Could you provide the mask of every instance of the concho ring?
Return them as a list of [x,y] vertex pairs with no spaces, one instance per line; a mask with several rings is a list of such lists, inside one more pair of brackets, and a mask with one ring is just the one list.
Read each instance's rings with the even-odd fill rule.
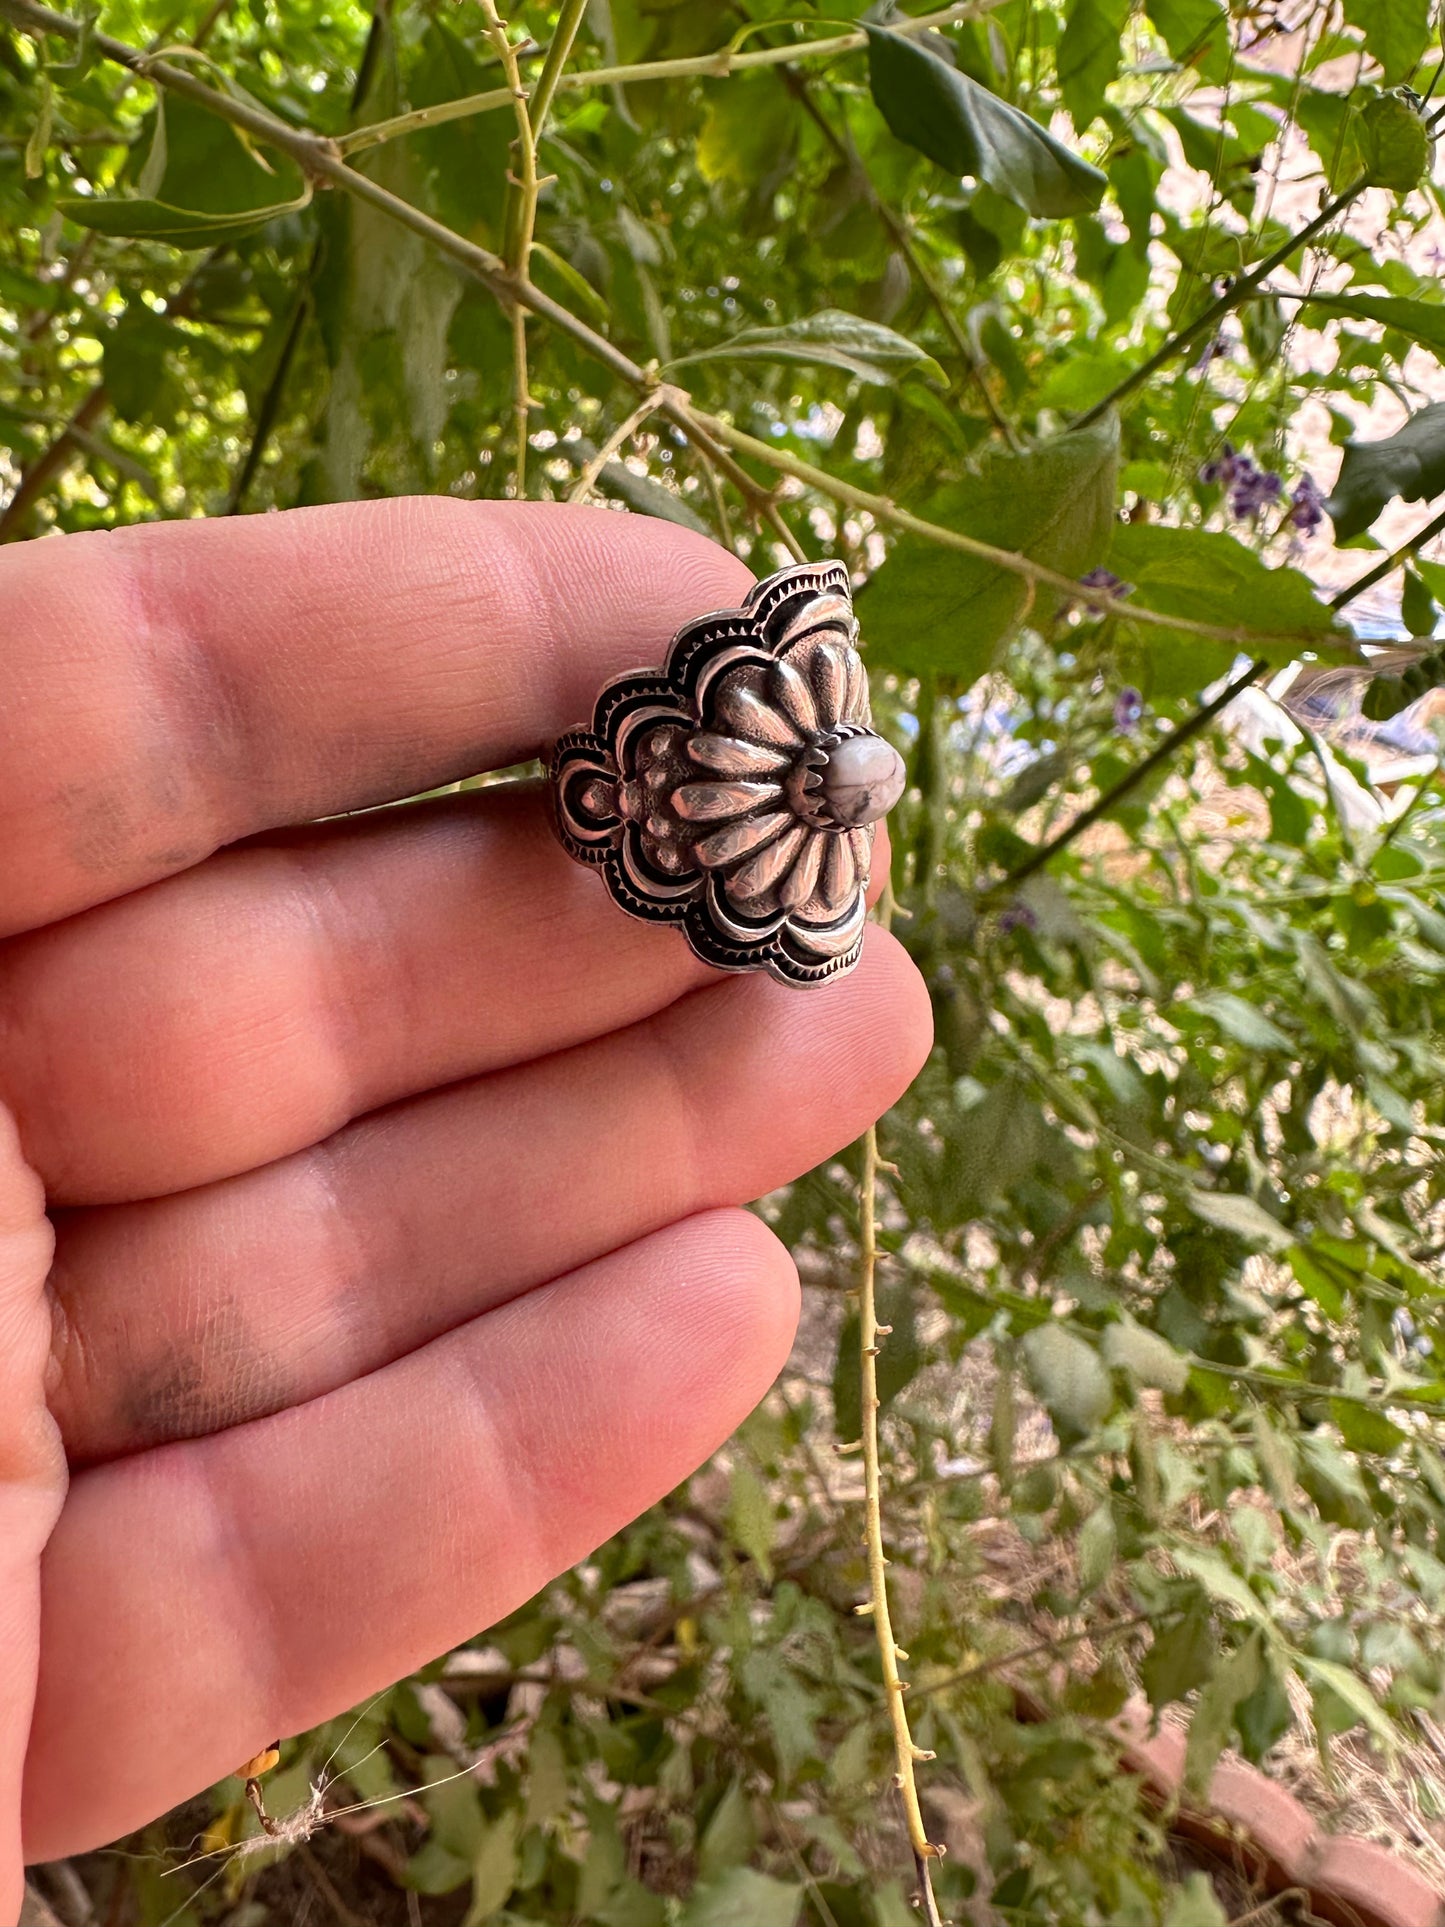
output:
[[874,730],[846,569],[836,562],[791,565],[757,584],[740,608],[703,615],[678,631],[660,671],[634,671],[607,683],[596,703],[590,727],[571,730],[554,745],[549,768],[557,829],[571,856],[600,870],[617,904],[634,918],[680,925],[697,956],[723,970],[763,969],[781,981],[805,986],[847,973],[861,956],[874,827],[903,793],[906,772],[899,752]]

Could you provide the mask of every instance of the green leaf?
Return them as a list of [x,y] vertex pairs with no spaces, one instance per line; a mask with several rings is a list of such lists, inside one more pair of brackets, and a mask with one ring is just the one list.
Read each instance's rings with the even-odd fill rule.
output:
[[1291,1728],[1294,1718],[1292,1706],[1275,1658],[1269,1657],[1255,1689],[1235,1707],[1235,1720],[1244,1756],[1256,1764]]
[[63,199],[56,204],[75,223],[108,236],[150,240],[185,248],[200,248],[240,238],[278,216],[295,213],[309,204],[312,188],[292,161],[263,162],[236,130],[195,101],[173,95],[167,99],[163,124],[159,116],[147,155],[136,174],[137,195]]
[[1445,685],[1445,646],[1422,656],[1398,675],[1374,674],[1367,683],[1361,706],[1363,715],[1371,721],[1384,721],[1416,701],[1431,690]]
[[1107,183],[1105,175],[1064,146],[1024,112],[994,95],[920,42],[866,21],[872,95],[891,132],[952,174],[982,181],[1033,216],[1059,219],[1098,207]]
[[1424,300],[1413,296],[1392,296],[1351,290],[1339,294],[1323,293],[1309,295],[1303,305],[1305,311],[1319,309],[1346,317],[1370,320],[1399,331],[1411,340],[1427,348],[1441,361],[1445,361],[1445,303]]
[[1210,1192],[1190,1187],[1185,1194],[1187,1205],[1199,1218],[1250,1243],[1261,1244],[1275,1250],[1285,1251],[1294,1242],[1292,1233],[1260,1205],[1246,1196],[1224,1192]]
[[77,224],[107,236],[164,242],[182,249],[199,249],[244,236],[268,221],[306,207],[312,197],[309,186],[294,199],[234,213],[208,213],[141,198],[61,199],[55,204],[61,213]]
[[[1428,173],[1434,146],[1420,110],[1399,92],[1378,94],[1362,108],[1353,129],[1364,169],[1372,185],[1403,193],[1413,191]],[[1377,9],[1382,15],[1389,15],[1391,7]]]
[[1264,1672],[1262,1637],[1257,1631],[1220,1663],[1199,1695],[1190,1724],[1186,1751],[1185,1786],[1199,1797],[1205,1795],[1215,1767],[1234,1726],[1237,1706],[1257,1689]]
[[[624,462],[615,460],[606,463],[597,479],[596,490],[608,498],[621,501],[636,512],[674,523],[709,537],[714,532],[684,497],[653,476],[638,473]],[[583,439],[575,445],[580,462],[585,463],[596,450]]]
[[1424,54],[1431,37],[1431,0],[1344,0],[1344,20],[1363,31],[1366,50],[1380,64],[1386,84],[1393,85],[1409,76]]
[[1078,1534],[1077,1555],[1081,1595],[1092,1593],[1105,1583],[1113,1569],[1117,1547],[1117,1534],[1111,1506],[1107,1501],[1095,1509],[1085,1521]]
[[781,80],[771,70],[738,76],[710,91],[695,149],[698,170],[705,181],[751,190],[759,181],[774,178],[780,162],[787,163],[795,144],[797,109]]
[[669,364],[672,369],[705,362],[750,360],[801,363],[839,368],[869,383],[889,384],[901,373],[917,369],[942,385],[945,377],[937,362],[917,345],[886,326],[840,310],[824,310],[793,323],[744,329],[723,343],[685,355]]
[[567,1756],[561,1738],[551,1725],[541,1725],[534,1731],[527,1749],[527,1767],[525,1823],[528,1827],[545,1826],[568,1806],[569,1784]]
[[[1088,429],[1060,435],[1021,455],[995,451],[980,458],[975,473],[937,493],[924,507],[925,518],[1023,555],[1068,576],[1079,576],[1102,559],[1112,528],[1118,445],[1118,422],[1112,416]],[[993,666],[999,644],[1028,612],[1043,622],[1057,599],[1046,590],[1031,599],[1026,581],[990,562],[941,547],[923,537],[903,536],[860,597],[860,610],[871,659],[904,674],[939,673],[969,683]]]
[[710,1818],[700,1841],[698,1862],[700,1875],[705,1879],[720,1875],[729,1868],[749,1863],[757,1844],[757,1833],[747,1792],[740,1780],[734,1779],[728,1785]]
[[136,182],[136,193],[145,200],[158,195],[167,168],[168,152],[164,92],[157,91],[154,113],[155,117],[149,150]]
[[1187,1006],[1211,1018],[1228,1037],[1250,1050],[1293,1051],[1294,1044],[1287,1034],[1253,1004],[1230,991],[1212,990],[1195,995]]
[[735,1542],[757,1565],[765,1581],[770,1582],[772,1577],[771,1552],[775,1537],[774,1501],[767,1488],[747,1459],[740,1455],[733,1469],[728,1514],[728,1525]]
[[1422,578],[1414,568],[1408,566],[1404,569],[1401,605],[1401,616],[1411,637],[1429,637],[1433,635],[1439,618],[1439,611],[1432,595]]
[[517,1808],[508,1808],[500,1817],[488,1824],[472,1864],[472,1899],[461,1927],[479,1927],[503,1907],[517,1883],[519,1868],[517,1844],[520,1816]]
[[1197,72],[1207,81],[1218,82],[1226,78],[1233,64],[1233,52],[1229,30],[1229,15],[1219,0],[1145,0],[1147,12],[1176,62]]
[[49,75],[42,71],[39,79],[40,101],[35,120],[24,148],[24,171],[27,179],[39,179],[44,171],[44,158],[51,140],[54,112],[54,90]]
[[1229,1917],[1219,1899],[1213,1882],[1207,1873],[1195,1870],[1187,1875],[1182,1886],[1172,1896],[1163,1920],[1163,1927],[1228,1927]]
[[1071,1445],[1091,1433],[1111,1407],[1112,1393],[1108,1372],[1090,1343],[1058,1321],[1036,1327],[1024,1336],[1020,1347],[1037,1394],[1045,1405],[1063,1444]]
[[1058,84],[1076,129],[1082,131],[1103,109],[1107,87],[1116,78],[1122,61],[1124,32],[1134,0],[1071,0],[1056,55]]
[[1330,1399],[1331,1416],[1345,1444],[1352,1450],[1372,1454],[1388,1455],[1405,1443],[1409,1435],[1382,1412],[1351,1400]]
[[1330,1319],[1337,1321],[1344,1316],[1346,1308],[1345,1293],[1336,1279],[1320,1260],[1304,1246],[1294,1246],[1286,1255],[1292,1272],[1302,1289]]
[[1324,1688],[1342,1703],[1354,1717],[1355,1723],[1362,1723],[1383,1745],[1388,1756],[1393,1756],[1398,1745],[1399,1735],[1369,1688],[1353,1673],[1338,1663],[1301,1653],[1298,1660],[1299,1667],[1317,1689]]
[[1292,660],[1302,648],[1317,648],[1349,633],[1317,598],[1307,578],[1293,567],[1268,567],[1255,552],[1230,534],[1193,527],[1184,528],[1141,522],[1117,525],[1108,559],[1110,569],[1133,585],[1133,594],[1118,616],[1120,627],[1138,653],[1141,680],[1173,692],[1199,688],[1213,676],[1231,666],[1242,643],[1214,643],[1197,635],[1129,624],[1129,610],[1137,607],[1269,636],[1248,646],[1270,660]]
[[1156,1634],[1152,1645],[1139,1664],[1140,1679],[1151,1705],[1157,1710],[1184,1697],[1207,1680],[1213,1672],[1217,1656],[1217,1636],[1205,1601],[1199,1596],[1177,1623]]
[[1179,1396],[1187,1386],[1190,1369],[1189,1361],[1162,1337],[1132,1322],[1117,1322],[1107,1326],[1103,1338],[1103,1356],[1112,1368],[1125,1371],[1140,1385],[1159,1390],[1171,1396]]
[[[1333,521],[1337,541],[1344,542],[1365,531],[1396,496],[1408,501],[1430,500],[1445,490],[1445,403],[1431,403],[1414,414],[1394,433],[1377,441],[1348,441],[1345,445],[1338,480],[1325,506]],[[1445,331],[1445,309],[1438,310]]]
[[677,1927],[796,1927],[804,1892],[793,1883],[785,1883],[742,1866],[730,1868],[720,1876],[700,1882],[683,1906]]

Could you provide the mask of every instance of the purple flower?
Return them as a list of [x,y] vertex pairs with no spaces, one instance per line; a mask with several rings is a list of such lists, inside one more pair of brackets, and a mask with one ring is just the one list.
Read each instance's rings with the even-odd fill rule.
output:
[[1226,440],[1222,443],[1219,456],[1203,464],[1198,471],[1198,479],[1207,485],[1217,482],[1229,485],[1233,479],[1237,457],[1232,444]]
[[1229,512],[1237,520],[1255,520],[1265,507],[1280,499],[1283,487],[1280,475],[1273,470],[1262,471],[1248,454],[1236,452],[1228,441],[1222,443],[1220,455],[1202,465],[1198,472],[1200,481],[1207,484],[1219,483],[1226,489]]
[[1141,719],[1144,707],[1141,692],[1133,686],[1127,686],[1120,690],[1115,700],[1113,714],[1115,731],[1122,734],[1132,734]]
[[1260,471],[1248,456],[1236,457],[1228,497],[1230,512],[1237,520],[1254,520],[1266,506],[1278,500],[1282,491],[1281,477],[1274,471]]
[[1117,599],[1124,599],[1133,593],[1134,585],[1124,581],[1107,568],[1098,565],[1079,578],[1082,587],[1103,592]]
[[1214,360],[1222,356],[1227,352],[1228,344],[1224,335],[1218,333],[1206,345],[1193,365],[1193,372],[1203,373],[1209,368]]
[[1010,933],[1019,928],[1031,931],[1037,929],[1037,915],[1027,904],[1016,901],[1001,911],[998,917],[998,928],[1001,933]]
[[1307,537],[1317,532],[1325,518],[1324,494],[1307,470],[1301,476],[1290,496],[1291,505],[1288,520],[1299,533]]

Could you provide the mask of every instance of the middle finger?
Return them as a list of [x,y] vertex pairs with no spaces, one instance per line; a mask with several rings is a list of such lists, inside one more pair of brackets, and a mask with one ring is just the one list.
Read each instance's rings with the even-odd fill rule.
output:
[[[598,878],[566,856],[549,831],[540,784],[478,791],[237,845],[187,872],[0,946],[0,1096],[17,1115],[27,1156],[56,1204],[102,1204],[172,1193],[259,1166],[321,1140],[355,1117],[406,1095],[527,1060],[636,1021],[719,975],[694,959],[680,933],[622,916]],[[878,844],[873,875],[886,874],[887,844]]]

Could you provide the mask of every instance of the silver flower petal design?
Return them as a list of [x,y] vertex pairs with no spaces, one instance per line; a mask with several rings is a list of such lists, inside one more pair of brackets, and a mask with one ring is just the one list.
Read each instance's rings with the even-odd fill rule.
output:
[[571,731],[555,744],[550,771],[558,831],[572,856],[600,868],[617,902],[633,916],[681,924],[696,954],[724,970],[763,968],[784,982],[809,985],[851,970],[861,952],[874,826],[903,792],[904,766],[897,750],[874,730],[846,572],[839,563],[795,564],[758,584],[741,608],[704,616],[678,632],[661,672],[638,672],[609,682],[596,703],[591,728]]

